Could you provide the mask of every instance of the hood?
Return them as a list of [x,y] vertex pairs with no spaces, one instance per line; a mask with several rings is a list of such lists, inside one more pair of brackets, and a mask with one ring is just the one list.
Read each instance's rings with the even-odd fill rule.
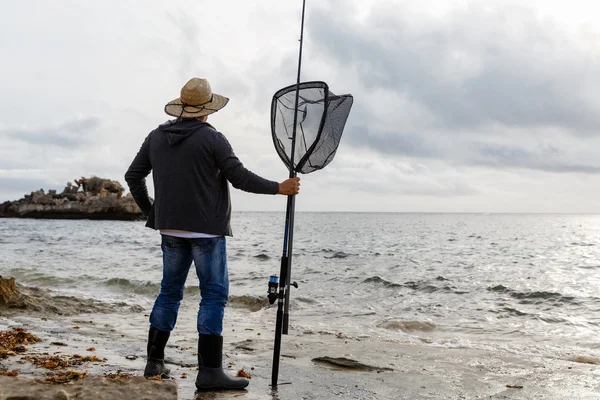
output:
[[179,120],[174,120],[168,121],[160,126],[161,130],[166,133],[168,142],[170,146],[176,145],[182,142],[189,137],[196,131],[200,128],[204,126],[210,126],[208,123],[200,121],[196,119],[183,119]]

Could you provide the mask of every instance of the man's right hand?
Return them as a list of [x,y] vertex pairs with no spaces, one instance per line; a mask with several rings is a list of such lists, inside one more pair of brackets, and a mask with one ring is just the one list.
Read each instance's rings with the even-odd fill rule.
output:
[[290,178],[286,180],[279,184],[279,190],[277,194],[286,195],[295,195],[299,193],[300,185],[300,180],[299,176],[294,178]]

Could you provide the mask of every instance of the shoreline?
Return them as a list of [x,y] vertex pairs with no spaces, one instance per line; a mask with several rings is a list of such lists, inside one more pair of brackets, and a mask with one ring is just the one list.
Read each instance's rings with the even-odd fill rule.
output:
[[[179,399],[225,399],[233,397],[248,399],[344,398],[353,399],[472,399],[476,398],[509,399],[600,399],[600,371],[594,364],[597,360],[581,358],[580,362],[528,355],[521,357],[508,353],[465,348],[447,348],[424,343],[410,343],[362,335],[352,337],[332,332],[307,332],[297,329],[292,321],[289,335],[283,335],[278,389],[275,393],[270,388],[271,379],[274,314],[271,308],[257,311],[231,307],[226,308],[224,324],[224,347],[223,366],[232,374],[243,368],[252,375],[248,390],[240,392],[211,392],[195,396],[196,348],[195,316],[198,296],[187,296],[182,303],[178,324],[166,348],[166,363],[172,368],[172,379],[165,382],[177,387]],[[145,363],[148,307],[137,304],[120,307],[108,304],[100,311],[94,308],[85,313],[56,314],[65,308],[64,297],[46,291],[46,309],[38,311],[0,309],[0,331],[20,327],[42,338],[43,342],[27,346],[27,352],[0,361],[0,365],[8,370],[21,369],[18,378],[2,377],[0,399],[4,400],[24,380],[43,377],[44,369],[21,362],[21,357],[43,353],[64,355],[81,354],[106,358],[106,363],[89,363],[79,367],[88,371],[89,376],[74,385],[56,385],[49,386],[70,392],[82,385],[88,389],[109,392],[100,379],[106,374],[118,372],[141,376]],[[360,364],[342,366],[320,361],[320,357],[354,360]],[[141,378],[135,378],[140,386],[156,385]],[[34,392],[39,385],[48,390],[46,383],[28,386]],[[18,287],[26,293],[36,288]]]

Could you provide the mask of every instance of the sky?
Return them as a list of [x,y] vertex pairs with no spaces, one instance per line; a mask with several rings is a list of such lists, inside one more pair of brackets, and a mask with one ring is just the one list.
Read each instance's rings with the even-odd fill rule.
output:
[[[600,5],[590,1],[490,0],[405,1],[401,0],[307,0],[302,81],[325,80],[334,94],[353,94],[354,104],[335,158],[325,169],[302,176],[302,190],[296,201],[297,211],[600,213],[600,28],[593,18],[600,13]],[[273,148],[270,129],[270,99],[279,88],[295,83],[302,1],[263,0],[259,1],[223,0],[217,2],[130,0],[87,2],[72,0],[12,2],[0,0],[0,53],[0,201],[15,200],[39,188],[62,190],[69,180],[95,175],[124,183],[125,172],[147,134],[170,117],[163,112],[164,104],[178,97],[180,89],[190,77],[208,78],[214,91],[230,98],[228,106],[208,119],[230,142],[245,167],[270,180],[283,181],[289,174]],[[234,211],[285,211],[286,197],[249,194],[231,188]]]

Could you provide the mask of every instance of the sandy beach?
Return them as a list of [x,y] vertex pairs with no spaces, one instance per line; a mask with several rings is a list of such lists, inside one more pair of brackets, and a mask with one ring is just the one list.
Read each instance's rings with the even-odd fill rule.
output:
[[[41,338],[41,342],[27,345],[25,352],[0,360],[0,367],[8,371],[18,370],[19,377],[0,376],[0,399],[32,398],[47,399],[93,397],[97,399],[119,398],[140,399],[221,399],[234,398],[259,399],[600,399],[599,371],[595,359],[576,354],[570,359],[535,357],[463,348],[445,348],[426,343],[412,343],[378,339],[367,334],[357,335],[325,329],[313,330],[295,326],[292,318],[290,334],[283,336],[278,389],[270,388],[272,360],[274,309],[265,308],[255,311],[239,305],[227,308],[224,335],[224,367],[234,374],[242,368],[251,375],[251,382],[247,391],[195,393],[196,353],[195,315],[198,297],[188,296],[182,304],[178,325],[167,346],[166,359],[172,370],[172,380],[150,381],[141,377],[145,360],[148,306],[144,305],[106,304],[61,296],[46,290],[17,286],[29,305],[19,308],[5,304],[0,310],[0,331],[21,328]],[[32,382],[43,380],[46,369],[35,366],[22,358],[41,354],[58,355],[93,355],[106,362],[89,362],[76,368],[87,371],[88,376],[74,383],[55,385]],[[125,381],[105,378],[118,372],[135,376]]]

